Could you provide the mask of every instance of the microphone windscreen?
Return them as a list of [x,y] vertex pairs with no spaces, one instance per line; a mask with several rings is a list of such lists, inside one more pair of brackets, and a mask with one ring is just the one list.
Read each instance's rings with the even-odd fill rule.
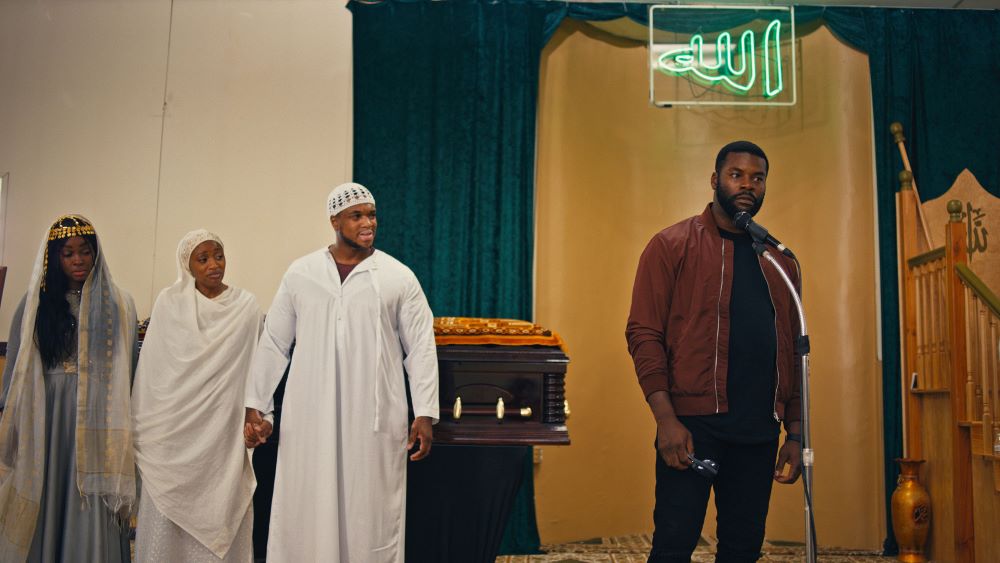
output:
[[736,213],[734,217],[734,225],[740,229],[746,229],[748,225],[751,221],[751,215],[747,212],[741,211]]

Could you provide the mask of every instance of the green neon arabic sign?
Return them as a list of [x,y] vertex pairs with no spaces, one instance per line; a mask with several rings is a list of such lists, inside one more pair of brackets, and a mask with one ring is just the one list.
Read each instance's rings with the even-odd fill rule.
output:
[[[706,47],[702,34],[694,35],[686,46],[665,52],[658,57],[656,69],[664,74],[689,78],[709,87],[719,85],[736,95],[750,95],[758,79],[757,37],[753,30],[746,30],[740,36],[738,43],[734,46],[732,36],[729,32],[720,33],[714,44],[714,54],[710,52],[713,46]],[[771,21],[764,31],[762,64],[763,68],[762,92],[765,98],[773,98],[784,90],[780,48],[781,22],[776,19]]]

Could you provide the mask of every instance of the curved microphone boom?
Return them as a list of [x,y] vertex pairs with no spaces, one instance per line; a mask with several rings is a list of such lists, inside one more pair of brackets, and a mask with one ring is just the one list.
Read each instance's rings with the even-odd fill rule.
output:
[[790,249],[789,249],[769,233],[767,229],[752,220],[750,213],[744,211],[740,211],[734,215],[734,223],[736,227],[747,231],[754,239],[771,245],[790,258],[796,258]]

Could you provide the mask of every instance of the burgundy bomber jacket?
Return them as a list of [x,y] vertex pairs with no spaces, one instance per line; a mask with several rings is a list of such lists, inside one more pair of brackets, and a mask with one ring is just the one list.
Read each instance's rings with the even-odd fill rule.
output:
[[[648,244],[639,259],[626,335],[639,383],[645,396],[660,390],[667,391],[676,414],[681,416],[717,414],[728,411],[727,386],[729,331],[729,306],[733,280],[733,245],[721,237],[709,205],[702,214],[682,221],[657,233]],[[773,410],[775,418],[789,423],[801,420],[800,379],[801,367],[794,355],[793,343],[798,331],[799,323],[792,296],[773,265],[758,256],[767,283],[775,314],[777,382]],[[796,269],[791,259],[771,249],[774,256],[794,283],[798,284]]]

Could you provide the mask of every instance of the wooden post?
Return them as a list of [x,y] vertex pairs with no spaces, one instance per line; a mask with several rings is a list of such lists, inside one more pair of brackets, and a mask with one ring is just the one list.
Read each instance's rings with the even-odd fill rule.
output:
[[970,350],[969,341],[971,337],[968,330],[971,316],[971,297],[969,289],[963,287],[964,303],[964,322],[962,326],[964,333],[962,340],[965,346],[965,364],[966,371],[963,375],[966,381],[965,398],[965,410],[963,414],[965,421],[971,422],[976,419],[975,408],[978,403],[976,399],[976,385],[970,368]]
[[915,198],[917,218],[918,218],[921,232],[926,245],[925,251],[933,250],[929,228],[922,209],[920,196],[913,176],[911,167],[905,145],[902,123],[895,122],[890,125],[890,129],[901,155],[904,166],[904,172],[909,173],[909,185]]
[[971,438],[968,426],[963,427],[960,423],[967,413],[966,346],[965,290],[955,270],[955,264],[968,264],[965,227],[961,215],[961,202],[952,199],[947,205],[950,218],[946,231],[947,301],[950,348],[950,377],[948,382],[952,411],[952,441],[954,540],[954,560],[958,563],[971,563],[975,561],[975,548],[973,508]]
[[[919,397],[911,391],[912,375],[918,372],[917,337],[917,323],[916,310],[918,297],[915,275],[907,263],[907,259],[917,255],[919,250],[916,196],[912,189],[912,174],[906,170],[899,174],[900,186],[898,200],[900,252],[901,271],[900,271],[902,306],[902,338],[904,357],[902,373],[902,386],[903,398],[906,411],[904,420],[905,428],[904,437],[906,456],[912,459],[919,459],[923,458],[921,428],[922,411]],[[922,382],[926,381],[926,374],[920,373],[918,378]]]

